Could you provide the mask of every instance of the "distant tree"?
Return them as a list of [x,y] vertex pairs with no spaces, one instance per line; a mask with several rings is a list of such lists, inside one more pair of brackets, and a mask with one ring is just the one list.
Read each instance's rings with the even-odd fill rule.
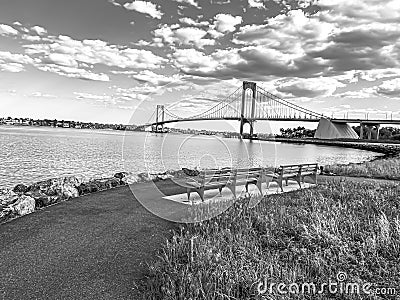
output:
[[317,130],[311,129],[307,129],[304,127],[300,126],[296,128],[291,128],[283,129],[285,128],[280,128],[280,135],[277,135],[277,137],[296,138],[301,138],[314,137],[315,131]]

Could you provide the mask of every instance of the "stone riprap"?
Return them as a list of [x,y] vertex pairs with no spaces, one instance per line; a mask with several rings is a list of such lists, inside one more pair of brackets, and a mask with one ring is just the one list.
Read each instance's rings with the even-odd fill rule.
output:
[[[34,212],[34,211],[53,204],[83,195],[105,190],[124,185],[153,181],[165,180],[174,177],[179,178],[186,177],[188,168],[184,170],[171,170],[161,173],[141,173],[137,174],[126,172],[118,172],[113,177],[107,178],[99,178],[86,181],[74,176],[49,179],[35,183],[29,186],[22,184],[16,185],[12,190],[8,189],[0,189],[0,222],[2,222]],[[189,171],[195,172],[193,169]]]

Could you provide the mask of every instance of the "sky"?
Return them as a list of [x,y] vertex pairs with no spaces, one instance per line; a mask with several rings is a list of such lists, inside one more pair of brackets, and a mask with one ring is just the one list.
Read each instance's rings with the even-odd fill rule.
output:
[[190,116],[207,110],[239,87],[244,80],[254,81],[268,91],[282,98],[309,109],[330,116],[363,117],[367,112],[371,115],[400,117],[400,7],[397,0],[203,0],[165,0],[137,1],[115,0],[0,0],[0,117],[27,117],[87,121],[107,123],[142,124],[149,120],[157,104],[163,104],[179,116]]

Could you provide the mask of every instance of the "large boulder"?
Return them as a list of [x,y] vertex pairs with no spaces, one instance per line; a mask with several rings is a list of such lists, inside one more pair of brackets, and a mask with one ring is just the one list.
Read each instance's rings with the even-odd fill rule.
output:
[[15,216],[14,209],[13,211],[12,207],[5,207],[7,208],[0,209],[0,222],[3,222],[14,217]]
[[1,190],[0,191],[1,204],[0,207],[0,222],[2,222],[17,216],[22,216],[34,212],[35,208],[35,200],[31,197],[24,195],[18,195],[11,191]]
[[167,170],[165,173],[170,176],[170,178],[174,177],[175,178],[182,178],[186,177],[186,175],[183,170]]
[[157,178],[160,180],[164,180],[169,179],[175,177],[171,174],[168,174],[164,173],[166,174],[161,174],[157,175]]
[[128,173],[130,174],[128,174],[123,178],[120,180],[125,184],[133,184],[141,181],[142,179],[136,174]]
[[0,222],[6,221],[14,216],[14,211],[12,207],[12,204],[16,202],[18,199],[18,195],[16,194],[12,191],[8,189],[0,189]]
[[77,187],[82,183],[75,177],[65,177],[60,186],[60,191],[63,196],[68,199],[70,198],[74,198],[79,196],[79,193]]
[[29,188],[29,190],[26,194],[34,198],[36,202],[37,207],[41,207],[49,205],[59,201],[77,197],[79,196],[79,192],[78,188],[81,184],[81,180],[73,176],[70,177],[54,178],[32,184]]
[[27,186],[23,184],[19,184],[17,185],[13,188],[13,192],[17,193],[18,194],[22,194],[26,193],[29,189],[28,186]]
[[110,189],[121,185],[121,180],[115,177],[110,177],[112,178],[93,179],[88,182],[81,183],[77,188],[79,195],[88,194],[99,191]]
[[166,171],[168,172],[158,173],[144,173],[146,172],[136,174],[125,172],[120,172],[115,174],[114,177],[119,179],[121,185],[131,184],[143,182],[163,180],[174,177],[173,172],[174,171]]
[[36,208],[39,208],[47,206],[55,203],[60,201],[60,197],[58,195],[54,196],[50,196],[45,194],[39,190],[34,190],[36,191],[30,191],[27,193],[25,194],[35,199],[36,204]]
[[93,182],[84,182],[77,188],[79,193],[79,195],[89,194],[95,192],[99,191],[99,188],[97,184]]
[[31,197],[25,195],[21,195],[16,202],[12,204],[12,207],[16,215],[22,216],[30,213],[34,212],[35,208],[35,199],[34,199]]
[[201,173],[197,170],[193,170],[186,168],[182,168],[182,171],[188,176],[197,176]]
[[13,203],[18,200],[18,195],[12,191],[8,189],[0,189],[0,206],[2,206],[4,207],[9,205]]
[[115,174],[114,173],[114,177],[120,180],[121,180],[128,175],[130,174],[126,172],[119,172]]

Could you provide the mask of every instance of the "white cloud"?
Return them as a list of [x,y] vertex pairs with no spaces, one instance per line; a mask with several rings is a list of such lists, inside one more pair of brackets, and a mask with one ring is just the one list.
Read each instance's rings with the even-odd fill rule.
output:
[[379,95],[384,95],[390,97],[400,97],[400,78],[393,78],[395,79],[383,81],[379,86],[375,88],[376,93]]
[[130,77],[136,80],[141,83],[149,84],[149,83],[155,86],[158,86],[171,89],[186,85],[186,84],[182,79],[183,76],[178,74],[168,75],[164,75],[155,73],[149,70],[144,70],[136,74],[131,75]]
[[73,94],[75,95],[75,99],[95,104],[101,103],[103,105],[109,105],[115,107],[121,108],[122,105],[125,109],[131,109],[133,108],[132,104],[128,103],[134,100],[140,100],[135,95],[131,95],[131,97],[119,97],[121,96],[115,94],[111,95],[107,95],[107,94],[100,95],[84,92],[74,92]]
[[17,35],[19,32],[14,28],[8,25],[4,24],[0,24],[0,35]]
[[339,98],[349,98],[362,99],[366,99],[377,96],[376,95],[375,90],[372,88],[367,88],[363,89],[354,91],[349,91],[341,93],[334,94],[333,96]]
[[109,76],[103,73],[98,74],[82,68],[74,67],[64,66],[53,64],[38,64],[36,65],[35,65],[38,69],[43,71],[55,73],[59,75],[71,78],[75,78],[80,79],[98,81],[110,81],[110,80]]
[[154,36],[153,40],[154,44],[160,47],[164,45],[164,43],[168,45],[173,45],[177,44],[184,45],[194,45],[198,48],[202,48],[206,45],[214,45],[215,41],[211,39],[203,38],[207,35],[207,31],[196,27],[185,27],[181,28],[179,24],[170,25],[164,24],[159,28],[154,31]]
[[264,1],[262,0],[248,0],[248,5],[251,7],[261,8],[265,8],[264,3]]
[[344,87],[346,85],[337,80],[332,78],[321,77],[319,78],[306,78],[308,79],[295,78],[280,80],[276,81],[276,89],[277,91],[285,94],[284,98],[293,97],[304,97],[308,98],[321,97],[331,96],[335,92],[338,87]]
[[12,72],[17,73],[15,72],[20,72],[24,70],[26,64],[31,64],[35,61],[34,60],[28,56],[23,54],[12,53],[7,51],[0,51],[0,69],[4,71]]
[[78,66],[78,62],[72,57],[68,54],[60,53],[50,53],[48,56],[48,60],[52,63],[65,66],[77,67]]
[[214,29],[221,33],[232,32],[236,30],[236,26],[242,23],[242,17],[240,16],[233,16],[229,14],[217,14],[214,18]]
[[203,26],[209,26],[209,22],[207,21],[201,21],[201,22],[193,20],[192,18],[186,17],[182,17],[184,18],[180,18],[179,21],[184,24],[186,24],[190,26],[200,27]]
[[366,24],[372,21],[376,22],[376,21],[385,23],[394,21],[400,17],[400,7],[397,0],[379,1],[381,0],[356,0],[352,1],[340,0],[318,0],[317,5],[323,10],[331,11],[331,18],[341,22],[346,21],[350,21],[351,23]]
[[33,31],[38,35],[42,36],[46,34],[47,34],[47,30],[42,27],[38,26],[34,26],[30,29]]
[[173,55],[174,61],[175,66],[182,69],[185,72],[190,72],[194,70],[198,72],[204,72],[206,73],[216,69],[220,63],[211,57],[206,55],[202,52],[198,51],[194,49],[177,49]]
[[173,0],[180,3],[188,4],[200,9],[201,8],[198,3],[194,0]]
[[99,100],[109,100],[111,97],[108,95],[98,95],[89,93],[81,92],[74,92],[75,96],[76,94],[76,99],[82,99]]
[[166,90],[161,86],[155,86],[146,84],[135,87],[129,88],[124,88],[116,87],[114,92],[113,97],[122,101],[130,101],[134,100],[139,101],[152,101],[154,96],[158,96],[163,94]]
[[201,29],[193,27],[187,27],[183,28],[179,28],[175,30],[175,36],[179,41],[181,43],[186,45],[190,45],[192,43],[198,47],[198,48],[202,48],[205,45],[212,45],[216,42],[215,41],[210,39],[203,39],[203,38],[207,33],[207,32]]
[[42,98],[57,98],[57,96],[53,95],[40,92],[34,92],[30,95],[33,97]]
[[16,73],[24,71],[25,67],[24,65],[17,63],[4,63],[0,61],[0,70],[4,71],[13,72],[11,73]]
[[24,45],[26,54],[38,56],[41,60],[43,65],[47,63],[73,67],[83,64],[91,65],[102,64],[110,67],[127,68],[133,68],[137,69],[144,68],[149,69],[160,68],[166,59],[155,55],[150,51],[141,49],[127,48],[123,48],[119,46],[110,44],[100,40],[82,40],[84,41],[75,40],[67,36],[58,36],[47,43]]
[[35,35],[23,34],[22,37],[22,39],[26,40],[30,42],[38,42],[42,40],[43,39],[39,36]]
[[158,11],[157,5],[151,2],[137,0],[130,3],[125,3],[123,6],[128,10],[132,10],[136,11],[140,13],[146,14],[152,17],[152,18],[161,19],[161,18],[163,14],[159,9]]
[[322,22],[316,17],[307,17],[302,10],[294,10],[285,14],[281,14],[269,20],[267,24],[261,25],[247,25],[240,28],[239,32],[235,34],[234,43],[249,45],[253,44],[258,45],[262,45],[288,53],[303,53],[307,50],[319,49],[324,46],[328,38],[336,29],[335,25]]
[[108,2],[115,6],[122,7],[122,5],[114,0],[108,0]]

